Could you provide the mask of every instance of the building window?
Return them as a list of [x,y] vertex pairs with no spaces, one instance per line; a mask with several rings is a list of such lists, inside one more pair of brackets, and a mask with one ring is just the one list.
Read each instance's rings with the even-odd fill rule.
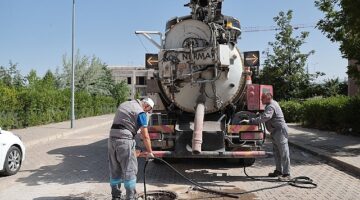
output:
[[131,77],[127,77],[127,84],[132,84]]
[[143,76],[140,76],[136,77],[136,85],[146,85],[146,78]]

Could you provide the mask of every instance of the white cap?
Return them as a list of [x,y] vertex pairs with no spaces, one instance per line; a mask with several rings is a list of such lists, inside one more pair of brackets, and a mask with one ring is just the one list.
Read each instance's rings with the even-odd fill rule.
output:
[[153,100],[150,98],[144,98],[142,101],[146,103],[153,109],[155,104]]

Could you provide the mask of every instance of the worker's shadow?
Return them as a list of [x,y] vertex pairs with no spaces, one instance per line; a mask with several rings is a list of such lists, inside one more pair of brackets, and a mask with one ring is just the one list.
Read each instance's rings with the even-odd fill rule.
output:
[[[175,162],[169,161],[172,166],[182,174],[183,174],[190,179],[200,183],[204,186],[211,187],[211,186],[224,187],[233,187],[229,185],[219,184],[219,182],[227,183],[231,182],[242,181],[253,181],[249,178],[242,172],[243,166],[239,163],[235,161],[229,161],[213,159],[203,159],[199,160],[193,159],[181,159]],[[164,187],[168,184],[176,184],[185,185],[189,183],[188,181],[182,178],[174,171],[164,164],[159,162],[150,162],[147,166],[146,172],[146,176],[147,184],[154,185],[160,187],[164,186]],[[143,183],[144,175],[144,167],[145,159],[139,160],[139,165],[138,182]],[[267,178],[269,177],[263,176],[257,176],[257,178]]]
[[[108,183],[109,174],[108,170],[107,139],[106,139],[86,145],[72,146],[55,149],[46,153],[56,155],[58,159],[50,161],[58,164],[43,166],[37,169],[25,170],[21,170],[24,172],[30,172],[29,176],[17,179],[17,182],[21,182],[31,186],[49,183],[58,183],[62,185],[87,182],[94,183]],[[181,159],[176,163],[172,163],[176,169],[190,178],[203,183],[208,186],[215,186],[214,181],[222,182],[245,181],[251,181],[242,173],[243,167],[237,162],[227,162],[221,159]],[[181,179],[177,174],[168,167],[162,164],[156,164],[152,162],[148,165],[147,172],[147,179],[149,184],[153,184],[158,186],[162,184],[186,184],[186,180]],[[267,167],[274,167],[273,157],[263,158],[257,160],[254,167],[249,168],[250,175],[259,174],[265,176],[268,172],[260,171]],[[297,165],[313,165],[319,161],[313,161],[309,158],[301,158],[302,155],[296,152],[291,152],[292,166]],[[144,176],[143,170],[144,164],[144,160],[139,158],[139,165],[138,182],[142,183]],[[264,145],[268,152],[271,145],[267,145]],[[45,158],[38,158],[40,161]],[[252,171],[252,169],[257,169],[257,171]],[[30,162],[37,162],[33,160]]]
[[[29,176],[17,179],[17,182],[21,182],[30,185],[37,185],[47,183],[58,183],[64,185],[83,182],[102,183],[108,182],[108,167],[107,144],[107,139],[103,139],[103,140],[86,145],[72,146],[55,149],[46,153],[57,155],[58,160],[62,160],[59,164],[57,160],[51,162],[57,162],[58,164],[43,166],[37,169],[29,170],[21,170],[24,172],[31,172]],[[33,160],[27,162],[37,162]],[[44,158],[37,158],[40,160]]]
[[[244,165],[238,162],[238,159],[230,159],[226,160],[222,159],[180,159],[175,162],[170,162],[171,165],[181,173],[193,180],[200,183],[205,186],[224,187],[234,187],[228,184],[228,183],[240,181],[242,182],[253,181],[259,181],[246,176],[244,169]],[[150,162],[147,167],[146,174],[147,184],[154,185],[160,187],[165,186],[168,184],[188,184],[188,182],[167,166],[159,162]],[[269,182],[278,182],[276,178],[271,178],[266,175],[275,168],[274,157],[270,154],[265,158],[261,158],[257,159],[254,165],[246,168],[246,173],[254,178]],[[302,152],[294,148],[290,148],[291,164],[293,167],[297,166],[316,165],[321,164],[321,161],[308,154]],[[139,162],[138,182],[143,183],[144,173],[144,166],[145,160],[141,159]],[[266,151],[270,152],[272,146],[269,142],[264,145]]]

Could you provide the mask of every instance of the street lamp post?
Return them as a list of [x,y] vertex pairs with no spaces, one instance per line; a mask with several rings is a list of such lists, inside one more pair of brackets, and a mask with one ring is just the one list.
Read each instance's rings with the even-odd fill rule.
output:
[[74,58],[75,38],[74,36],[75,34],[75,0],[73,0],[72,15],[72,68],[71,85],[71,128],[74,128],[75,124],[75,109],[74,111],[75,105],[74,107],[75,101],[75,75]]

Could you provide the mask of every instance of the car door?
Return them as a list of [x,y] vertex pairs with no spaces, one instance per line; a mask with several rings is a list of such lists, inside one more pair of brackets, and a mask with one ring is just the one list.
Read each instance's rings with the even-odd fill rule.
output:
[[5,151],[4,147],[5,149],[5,138],[4,134],[1,134],[1,128],[0,131],[0,170],[3,170],[4,163],[6,152],[3,151]]

